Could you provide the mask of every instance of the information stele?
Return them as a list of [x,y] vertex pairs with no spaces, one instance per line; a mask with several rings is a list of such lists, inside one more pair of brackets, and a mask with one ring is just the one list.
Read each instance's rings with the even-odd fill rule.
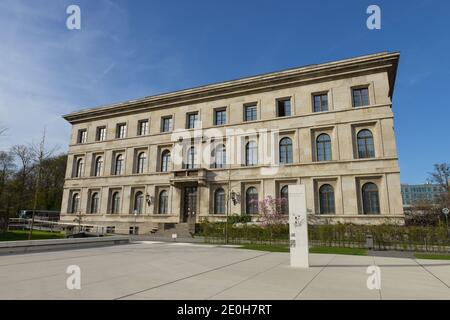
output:
[[289,185],[288,189],[289,209],[289,225],[290,247],[290,267],[309,268],[309,256],[308,233],[307,217],[306,200],[305,185]]

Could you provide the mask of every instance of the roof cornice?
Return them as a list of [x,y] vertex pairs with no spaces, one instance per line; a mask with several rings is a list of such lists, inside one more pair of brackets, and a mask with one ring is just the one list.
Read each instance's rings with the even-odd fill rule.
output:
[[296,68],[233,80],[162,94],[156,95],[134,100],[92,108],[74,112],[63,116],[70,123],[82,122],[98,118],[122,115],[138,111],[200,102],[260,91],[271,90],[283,87],[299,85],[303,83],[325,81],[333,77],[354,75],[360,73],[388,71],[390,86],[390,95],[392,95],[396,76],[398,61],[400,56],[400,52],[382,52],[348,59]]

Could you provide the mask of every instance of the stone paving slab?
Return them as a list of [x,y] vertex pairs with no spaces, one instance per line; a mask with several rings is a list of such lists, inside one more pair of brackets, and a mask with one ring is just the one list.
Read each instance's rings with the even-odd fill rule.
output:
[[[450,299],[450,261],[418,260],[400,257],[356,256],[320,254],[310,254],[310,269],[298,269],[289,267],[289,253],[274,253],[239,249],[232,247],[143,241],[128,245],[50,252],[9,255],[0,257],[0,299],[178,299],[182,300],[197,299],[374,299]],[[81,269],[81,290],[67,290],[66,285],[66,268],[70,265],[78,265]],[[379,266],[381,271],[381,289],[368,290],[366,283],[368,276],[367,267],[371,265]]]

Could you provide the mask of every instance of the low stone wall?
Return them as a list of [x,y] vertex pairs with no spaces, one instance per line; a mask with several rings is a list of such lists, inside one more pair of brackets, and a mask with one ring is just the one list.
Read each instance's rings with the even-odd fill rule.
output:
[[25,240],[21,241],[8,241],[0,242],[0,255],[8,254],[33,252],[59,250],[65,250],[104,246],[108,246],[126,244],[130,244],[130,237],[126,236],[107,236],[109,237],[88,238],[62,239],[40,240],[33,240],[29,241]]

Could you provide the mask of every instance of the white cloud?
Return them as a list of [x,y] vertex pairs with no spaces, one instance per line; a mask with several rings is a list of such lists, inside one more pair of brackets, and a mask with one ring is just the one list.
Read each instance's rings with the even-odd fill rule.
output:
[[82,8],[82,31],[70,31],[65,26],[66,13],[65,9],[70,2],[9,0],[0,2],[0,124],[9,128],[6,138],[0,138],[0,149],[5,149],[12,145],[30,142],[39,138],[45,125],[47,129],[48,144],[60,145],[64,151],[67,147],[70,125],[60,116],[86,104],[108,101],[108,93],[112,89],[106,84],[102,83],[117,63],[128,50],[116,50],[120,45],[120,39],[127,33],[127,14],[111,1],[103,0],[99,6],[93,7],[86,3]]

